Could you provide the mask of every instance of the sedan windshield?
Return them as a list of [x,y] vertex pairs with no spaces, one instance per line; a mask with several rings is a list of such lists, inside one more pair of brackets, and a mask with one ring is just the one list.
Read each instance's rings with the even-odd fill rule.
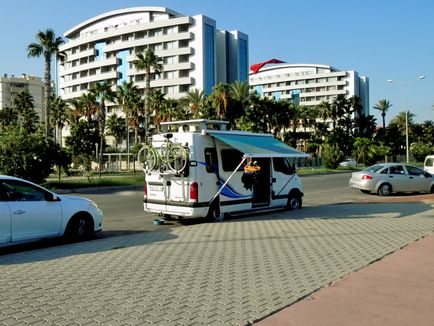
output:
[[375,164],[377,165],[373,165],[368,167],[363,170],[365,172],[370,172],[374,173],[383,168],[384,166],[385,165]]

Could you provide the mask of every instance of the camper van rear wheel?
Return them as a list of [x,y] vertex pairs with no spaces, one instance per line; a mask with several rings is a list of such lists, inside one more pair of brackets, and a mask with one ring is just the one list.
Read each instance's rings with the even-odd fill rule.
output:
[[297,192],[291,192],[289,195],[288,201],[286,207],[286,208],[290,210],[299,209],[302,207],[302,199],[301,195]]

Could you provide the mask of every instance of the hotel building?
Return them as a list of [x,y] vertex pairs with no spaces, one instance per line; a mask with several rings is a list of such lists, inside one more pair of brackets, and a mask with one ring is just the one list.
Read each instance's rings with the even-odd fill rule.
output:
[[24,91],[28,91],[33,98],[34,102],[33,102],[36,113],[41,117],[44,98],[44,86],[43,82],[40,77],[30,76],[25,74],[18,76],[4,74],[0,79],[0,110],[5,107],[9,107],[12,105],[14,96],[18,93]]
[[364,114],[369,115],[369,79],[363,76],[359,76],[356,71],[341,71],[329,65],[309,64],[276,64],[278,65],[264,66],[257,74],[250,73],[249,82],[251,91],[255,91],[262,96],[277,99],[287,99],[297,104],[309,107],[313,107],[318,105],[323,101],[329,102],[335,97],[340,94],[344,95],[348,97],[357,96],[361,99]]
[[108,12],[83,22],[65,32],[64,37],[68,40],[59,50],[66,52],[66,61],[58,61],[58,94],[65,99],[76,98],[90,89],[92,82],[108,81],[114,86],[125,82],[133,81],[140,90],[145,88],[145,73],[135,69],[133,62],[136,58],[136,54],[141,53],[150,48],[162,59],[163,72],[151,81],[151,88],[159,88],[170,98],[178,99],[186,95],[190,90],[197,89],[203,90],[205,94],[210,94],[213,88],[218,82],[230,83],[236,80],[248,80],[248,36],[238,31],[226,31],[217,29],[215,20],[203,15],[187,16],[163,7],[137,7]]

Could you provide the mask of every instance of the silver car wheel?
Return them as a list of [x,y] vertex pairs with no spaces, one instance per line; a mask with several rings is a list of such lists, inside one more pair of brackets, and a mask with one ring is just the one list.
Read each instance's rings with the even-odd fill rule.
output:
[[385,183],[380,186],[378,190],[378,194],[381,196],[387,196],[391,194],[392,190],[392,188],[390,184]]

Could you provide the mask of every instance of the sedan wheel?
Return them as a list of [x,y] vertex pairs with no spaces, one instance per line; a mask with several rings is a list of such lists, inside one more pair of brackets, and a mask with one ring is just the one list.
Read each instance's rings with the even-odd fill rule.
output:
[[389,196],[391,194],[392,190],[392,188],[390,184],[385,183],[380,186],[378,190],[378,194],[381,196]]
[[68,227],[66,231],[66,236],[68,240],[75,241],[82,241],[88,238],[91,232],[91,224],[89,220],[86,216],[79,216],[77,217],[72,219],[69,223]]

